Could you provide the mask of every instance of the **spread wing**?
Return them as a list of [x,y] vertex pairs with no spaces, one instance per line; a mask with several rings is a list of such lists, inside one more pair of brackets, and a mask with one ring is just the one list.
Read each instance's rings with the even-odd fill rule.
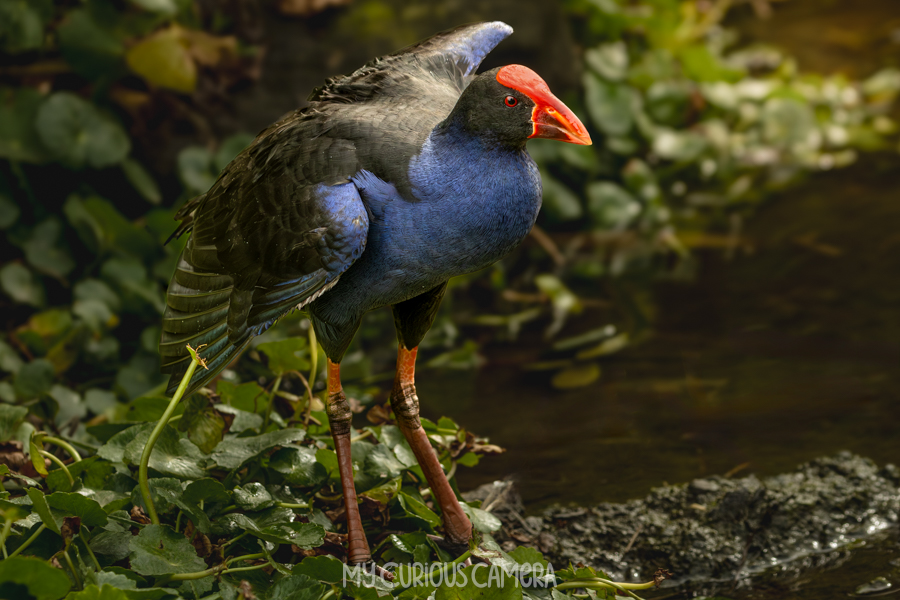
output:
[[188,394],[208,382],[240,353],[249,341],[294,307],[302,307],[327,291],[364,251],[369,225],[367,209],[351,177],[365,169],[403,188],[409,157],[416,153],[428,132],[449,113],[468,80],[486,54],[513,30],[500,22],[462,26],[372,62],[348,76],[331,79],[310,96],[310,106],[297,111],[268,128],[224,170],[209,192],[189,202],[177,215],[183,221],[175,236],[192,230],[169,288],[160,344],[163,373],[170,373],[169,392],[175,391],[191,360],[184,345],[206,345],[200,352],[209,369],[195,372]]

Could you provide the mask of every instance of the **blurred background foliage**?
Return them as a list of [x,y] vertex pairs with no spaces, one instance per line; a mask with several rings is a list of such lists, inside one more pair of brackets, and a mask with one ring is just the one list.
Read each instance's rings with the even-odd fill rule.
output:
[[[726,0],[570,0],[562,5],[582,67],[578,89],[558,91],[594,134],[594,147],[535,142],[528,147],[544,172],[544,209],[533,237],[502,264],[457,280],[425,345],[431,366],[470,368],[482,363],[478,346],[493,339],[515,339],[524,327],[540,329],[549,359],[528,368],[548,370],[554,386],[565,389],[589,384],[599,376],[602,357],[626,347],[652,328],[654,308],[640,286],[652,278],[692,277],[691,251],[703,247],[742,252],[742,223],[760,202],[811,173],[845,167],[865,152],[897,150],[897,126],[890,113],[900,88],[900,71],[890,66],[857,81],[840,75],[801,72],[793,58],[769,46],[738,44],[738,36],[723,24],[733,3]],[[173,0],[86,1],[0,0],[0,282],[3,335],[0,343],[0,400],[29,406],[33,414],[73,437],[84,436],[83,424],[123,418],[123,401],[161,394],[164,378],[158,374],[157,344],[164,292],[184,240],[163,244],[174,229],[174,209],[212,184],[220,170],[252,139],[252,133],[211,131],[203,113],[219,111],[232,91],[253,86],[262,69],[265,43],[257,23],[259,10],[316,20],[316,2],[220,3]],[[377,395],[379,375],[389,369],[393,334],[389,313],[380,311],[368,318],[344,365],[354,395],[365,405]],[[358,3],[350,13],[330,7],[342,30],[389,36],[400,45],[414,41],[405,29],[388,27],[397,7],[372,0]],[[271,381],[278,374],[255,349],[225,381]],[[306,333],[306,321],[296,314],[258,340],[258,344]],[[4,426],[4,439],[28,440],[31,425],[18,417]],[[283,393],[303,393],[300,382],[284,382]],[[299,344],[293,356],[309,361],[309,345]],[[164,137],[181,140],[177,154],[161,141]]]

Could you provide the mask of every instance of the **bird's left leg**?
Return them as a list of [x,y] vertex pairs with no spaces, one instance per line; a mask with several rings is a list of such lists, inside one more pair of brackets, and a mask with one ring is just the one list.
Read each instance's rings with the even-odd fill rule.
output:
[[327,385],[328,399],[326,407],[338,462],[340,479],[342,484],[348,535],[348,563],[353,564],[368,563],[372,557],[361,521],[355,488],[351,455],[351,422],[352,414],[340,381],[340,364],[333,362],[329,358],[327,362]]
[[440,506],[447,541],[458,546],[466,544],[472,536],[472,527],[445,475],[440,462],[421,424],[419,417],[419,405],[414,382],[415,363],[418,345],[433,322],[446,288],[446,283],[431,290],[392,307],[399,341],[397,369],[394,385],[390,398],[391,404],[400,428],[410,445],[434,495]]

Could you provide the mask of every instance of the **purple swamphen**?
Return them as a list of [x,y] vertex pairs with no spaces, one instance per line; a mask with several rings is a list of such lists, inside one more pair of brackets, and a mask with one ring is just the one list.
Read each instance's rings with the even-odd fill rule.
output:
[[378,58],[348,76],[333,77],[310,95],[309,103],[266,129],[224,169],[208,192],[188,202],[177,215],[182,222],[174,235],[191,232],[168,291],[160,348],[164,373],[172,373],[168,391],[174,391],[190,363],[186,345],[205,345],[201,354],[210,369],[196,372],[187,393],[207,383],[242,351],[251,339],[295,307],[306,310],[327,357],[327,412],[338,458],[348,529],[348,563],[369,562],[370,552],[359,516],[350,455],[351,413],[340,382],[339,365],[366,311],[391,305],[399,341],[397,372],[390,400],[399,425],[414,452],[441,510],[446,539],[455,545],[469,541],[472,528],[444,474],[419,420],[414,374],[417,346],[433,322],[449,278],[484,268],[505,256],[530,232],[541,206],[541,175],[525,148],[528,138],[546,138],[579,144],[592,143],[584,126],[532,70],[515,64],[474,75],[484,56],[513,31],[506,23],[493,22],[461,26],[386,57]]

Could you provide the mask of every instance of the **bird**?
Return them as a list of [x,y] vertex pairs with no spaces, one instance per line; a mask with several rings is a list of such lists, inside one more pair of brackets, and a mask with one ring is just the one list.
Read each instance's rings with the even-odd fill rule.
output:
[[348,564],[370,563],[372,555],[360,520],[350,455],[351,413],[340,379],[340,363],[366,311],[391,306],[398,340],[397,368],[389,400],[398,424],[415,455],[440,508],[445,542],[462,548],[472,538],[472,524],[460,506],[420,422],[414,371],[418,346],[434,320],[450,278],[479,270],[503,258],[527,236],[538,216],[542,193],[541,174],[525,148],[528,139],[543,138],[584,145],[593,143],[584,125],[531,68],[514,64],[475,73],[485,56],[513,31],[509,25],[498,21],[462,25],[370,62],[349,75],[333,77],[311,92],[307,103],[262,131],[222,172],[207,192],[187,202],[176,214],[175,238],[190,232],[168,289],[159,347],[163,372],[171,375],[168,392],[175,392],[191,361],[186,345],[205,345],[200,354],[209,369],[195,372],[184,395],[203,387],[239,355],[249,342],[294,308],[306,312],[327,358],[326,411],[337,458],[347,521]]

